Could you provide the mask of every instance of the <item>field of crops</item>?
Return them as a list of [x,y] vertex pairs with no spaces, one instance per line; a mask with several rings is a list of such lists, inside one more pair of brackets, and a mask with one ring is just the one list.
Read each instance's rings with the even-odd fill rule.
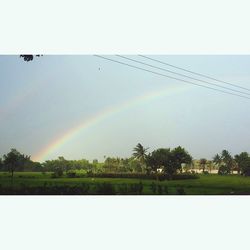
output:
[[205,175],[200,174],[198,179],[182,180],[168,180],[162,181],[146,180],[123,178],[92,178],[88,177],[82,178],[70,178],[66,177],[56,178],[51,178],[51,173],[41,174],[43,173],[27,172],[16,172],[12,181],[9,173],[0,172],[0,194],[122,194],[130,194],[139,195],[137,194],[151,195],[156,194],[163,195],[167,194],[172,195],[180,194],[199,195],[210,195],[243,194],[250,194],[250,177],[245,177],[236,175],[222,176],[213,174]]

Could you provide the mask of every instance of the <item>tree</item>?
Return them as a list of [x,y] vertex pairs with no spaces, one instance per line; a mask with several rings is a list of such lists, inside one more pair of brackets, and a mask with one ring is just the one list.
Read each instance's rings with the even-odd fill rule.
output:
[[205,158],[201,158],[203,159],[200,159],[200,165],[202,168],[203,173],[204,173],[207,161]]
[[132,157],[128,159],[128,171],[137,173],[139,172],[143,172],[143,170],[142,165],[139,160],[134,158],[135,157]]
[[230,174],[230,172],[233,172],[235,166],[235,162],[233,158],[230,153],[226,150],[223,150],[221,154],[222,155],[217,154],[214,156],[213,161],[219,168],[218,173],[221,174]]
[[230,153],[226,150],[223,150],[221,154],[221,156],[223,163],[224,163],[228,173],[233,172],[233,167],[234,165],[233,158]]
[[35,58],[33,57],[39,57],[43,55],[20,55],[20,58],[23,58],[25,62],[26,61],[29,62],[27,61],[31,61]]
[[29,156],[22,154],[15,149],[11,149],[11,150],[8,154],[3,156],[4,159],[3,164],[7,167],[8,171],[11,173],[12,181],[13,179],[14,171],[19,170],[21,170],[25,167],[23,166],[29,162],[30,162],[30,156]]
[[93,159],[92,163],[96,165],[98,164],[98,160],[97,159]]
[[2,158],[0,158],[0,171],[3,171],[3,165]]
[[246,175],[248,171],[247,170],[248,163],[247,163],[249,160],[249,154],[247,152],[243,152],[238,155],[234,155],[236,156],[234,158],[237,164],[238,169],[237,169],[239,174],[240,172],[244,174],[245,175]]
[[145,159],[147,155],[146,153],[148,149],[149,148],[144,148],[139,142],[133,150],[134,151],[133,156],[137,159],[143,164],[145,163]]
[[213,164],[211,160],[207,160],[207,164],[206,162],[208,168],[210,172],[211,173],[213,166]]
[[146,157],[146,163],[150,170],[152,172],[156,173],[158,168],[162,168],[165,174],[171,176],[179,171],[181,172],[182,170],[182,163],[189,164],[192,162],[192,158],[189,154],[185,149],[181,147],[178,147],[172,150],[168,148],[162,148],[155,150],[150,154]]
[[243,159],[245,160],[241,162],[241,170],[242,174],[246,176],[250,176],[250,157],[246,158],[248,159]]
[[217,154],[213,157],[213,161],[218,167],[219,168],[222,162],[221,156],[218,154]]
[[145,162],[147,167],[148,173],[152,172],[153,173],[157,173],[157,169],[162,169],[166,172],[173,172],[169,170],[166,170],[170,167],[171,157],[171,153],[169,148],[160,148],[156,150],[155,150],[145,158]]
[[190,154],[183,148],[179,146],[175,148],[171,151],[172,158],[175,163],[175,169],[178,170],[182,171],[182,164],[191,164],[192,162],[192,158]]

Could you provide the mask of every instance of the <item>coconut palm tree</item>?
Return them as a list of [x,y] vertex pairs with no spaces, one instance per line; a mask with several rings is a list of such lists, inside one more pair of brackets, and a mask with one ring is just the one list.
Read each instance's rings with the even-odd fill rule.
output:
[[222,159],[225,163],[231,160],[232,158],[232,157],[228,151],[227,150],[223,150],[221,154],[221,157]]
[[202,172],[204,173],[206,166],[207,160],[205,158],[201,158],[203,159],[200,159],[200,165],[202,168]]
[[219,168],[222,162],[221,156],[218,154],[217,154],[213,157],[213,161]]
[[233,158],[230,153],[226,150],[223,150],[221,154],[221,157],[225,165],[228,167],[230,173],[230,170],[233,174],[233,169],[234,163]]
[[139,142],[133,150],[134,151],[133,156],[137,159],[143,164],[145,163],[145,159],[147,155],[146,153],[148,149],[149,148],[144,148]]

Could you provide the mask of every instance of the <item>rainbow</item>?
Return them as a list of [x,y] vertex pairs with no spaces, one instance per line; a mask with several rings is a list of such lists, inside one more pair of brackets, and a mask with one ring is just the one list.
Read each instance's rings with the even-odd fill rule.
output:
[[50,143],[46,146],[33,157],[31,158],[35,161],[45,161],[53,152],[61,147],[71,140],[77,135],[81,132],[86,130],[91,127],[116,114],[124,111],[133,107],[153,100],[161,97],[165,97],[172,94],[181,92],[186,90],[189,87],[181,85],[183,86],[179,86],[165,87],[160,89],[156,91],[151,91],[126,101],[116,106],[114,106],[104,109],[83,121],[79,124],[71,128],[61,135],[56,138]]

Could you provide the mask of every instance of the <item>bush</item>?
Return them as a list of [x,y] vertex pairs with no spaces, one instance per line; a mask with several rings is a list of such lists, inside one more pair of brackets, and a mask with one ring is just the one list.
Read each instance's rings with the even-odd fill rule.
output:
[[159,185],[157,187],[158,194],[161,195],[162,195],[162,187],[163,186]]
[[208,175],[210,173],[208,171],[204,171],[203,173],[204,175]]
[[100,183],[96,184],[95,188],[96,194],[103,195],[110,195],[115,194],[115,189],[113,185],[109,183],[103,183],[99,184]]
[[54,171],[51,177],[54,178],[58,178],[63,176],[63,171],[62,167],[56,167],[54,170]]
[[142,182],[137,183],[131,184],[130,183],[129,188],[130,194],[142,194],[143,189],[143,185]]
[[99,178],[127,178],[144,179],[157,180],[157,179],[162,181],[165,180],[174,180],[193,179],[198,179],[199,177],[198,175],[190,174],[191,173],[179,174],[172,175],[162,174],[154,174],[136,173],[88,173],[87,175],[88,177]]
[[184,188],[182,187],[178,187],[176,190],[178,195],[185,195],[186,194]]
[[195,174],[177,174],[172,176],[172,180],[178,180],[193,179],[199,179],[199,175]]
[[164,195],[165,194],[168,194],[168,186],[163,186],[158,184],[157,186],[155,182],[152,182],[150,186],[151,190],[152,190],[153,194],[157,194],[156,193],[160,195],[162,195],[163,193],[164,191]]
[[156,194],[157,188],[157,184],[156,186],[155,182],[152,182],[150,186],[151,190],[152,190],[153,194]]
[[56,174],[54,173],[52,173],[51,176],[51,178],[57,178]]
[[22,184],[18,187],[13,188],[9,187],[2,189],[0,189],[0,194],[9,194],[28,195],[79,195],[88,194],[90,188],[88,184],[84,183],[80,185],[71,186],[65,185],[57,185],[49,184],[45,182],[42,186],[28,186],[24,184]]
[[220,165],[218,172],[219,175],[225,175],[230,174],[230,168],[225,165],[221,166]]
[[76,176],[76,172],[72,170],[70,170],[66,172],[66,176],[69,178],[75,178]]
[[118,194],[128,194],[128,185],[125,183],[121,183],[123,184],[118,185],[118,191],[117,189]]
[[168,190],[168,186],[164,186],[164,192],[165,194],[169,194]]

